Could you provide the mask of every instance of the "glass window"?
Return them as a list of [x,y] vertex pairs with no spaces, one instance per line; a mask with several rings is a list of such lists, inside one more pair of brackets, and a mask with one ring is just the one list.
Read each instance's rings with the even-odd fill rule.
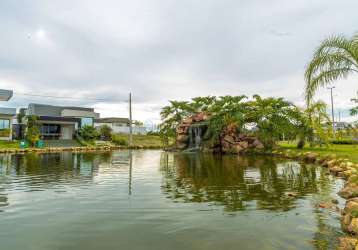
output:
[[81,118],[81,127],[88,126],[93,126],[93,118],[85,117],[83,118]]
[[60,125],[52,124],[43,124],[40,128],[41,135],[42,134],[44,135],[49,134],[60,134],[61,128],[60,130]]
[[10,127],[10,120],[6,119],[0,119],[0,129],[9,129]]

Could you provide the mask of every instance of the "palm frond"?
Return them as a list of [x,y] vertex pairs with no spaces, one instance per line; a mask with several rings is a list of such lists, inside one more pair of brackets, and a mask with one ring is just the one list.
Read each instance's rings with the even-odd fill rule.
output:
[[358,33],[351,39],[346,39],[343,35],[333,36],[323,41],[314,53],[313,59],[306,68],[305,75],[305,80],[306,84],[305,89],[305,97],[307,106],[309,106],[315,93],[319,87],[323,87],[340,78],[346,78],[350,73],[354,72],[358,73]]
[[336,80],[340,78],[345,78],[351,73],[354,71],[352,68],[336,68],[321,72],[319,75],[313,77],[313,78],[309,77],[309,82],[306,83],[305,90],[305,96],[307,104],[310,104],[315,93],[320,87],[324,87],[328,85]]

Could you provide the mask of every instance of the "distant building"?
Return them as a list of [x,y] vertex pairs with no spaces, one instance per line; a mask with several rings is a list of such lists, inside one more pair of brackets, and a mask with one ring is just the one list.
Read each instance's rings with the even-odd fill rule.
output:
[[352,125],[350,123],[346,122],[335,122],[334,125],[336,131],[343,130],[348,128]]
[[76,130],[86,125],[94,126],[94,120],[99,118],[99,113],[94,112],[93,108],[76,107],[68,106],[56,106],[40,104],[30,103],[26,111],[26,116],[31,116],[33,115],[38,117],[37,123],[39,124],[41,137],[44,139],[73,139]]
[[[99,127],[103,125],[107,125],[108,126],[112,129],[113,133],[120,133],[129,134],[129,128],[130,120],[127,118],[123,118],[111,117],[109,118],[105,118],[95,119],[94,127]],[[134,125],[132,127],[133,134],[146,134],[147,132],[146,127],[142,126]]]
[[[16,115],[16,108],[10,108],[0,107],[0,140],[12,140],[12,126],[13,120]],[[0,89],[0,101],[7,101],[13,96],[13,92],[10,90],[6,90]]]

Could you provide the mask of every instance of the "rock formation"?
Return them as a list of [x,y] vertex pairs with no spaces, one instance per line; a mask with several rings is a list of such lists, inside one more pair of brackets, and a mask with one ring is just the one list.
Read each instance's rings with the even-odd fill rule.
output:
[[[176,131],[177,134],[176,139],[176,144],[177,148],[181,150],[188,149],[196,149],[200,148],[203,137],[207,129],[208,125],[210,121],[210,115],[202,112],[203,113],[198,113],[185,119],[178,127]],[[255,137],[246,135],[242,133],[239,133],[237,126],[234,124],[229,124],[220,134],[219,138],[216,144],[212,145],[207,149],[215,152],[232,153],[238,154],[243,153],[251,149],[263,149],[264,145]]]
[[207,122],[209,118],[209,115],[205,113],[202,112],[186,118],[177,128],[176,131],[177,134],[176,139],[176,144],[177,148],[181,150],[185,149],[194,148],[199,148],[201,143],[202,138],[207,128]]
[[264,145],[255,137],[246,135],[238,132],[237,126],[234,124],[229,124],[222,132],[220,136],[221,140],[220,144],[222,152],[227,153],[234,153],[238,154],[243,153],[250,149],[259,149],[259,150],[264,148]]

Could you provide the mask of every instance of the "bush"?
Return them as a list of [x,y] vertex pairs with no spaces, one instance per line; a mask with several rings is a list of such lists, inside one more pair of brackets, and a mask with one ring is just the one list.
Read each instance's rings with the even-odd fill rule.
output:
[[98,133],[95,127],[87,125],[79,129],[79,135],[85,140],[90,141],[96,139],[98,137]]
[[33,147],[35,144],[40,138],[40,132],[37,123],[37,116],[28,116],[27,119],[27,127],[26,131],[25,138],[30,144]]
[[329,142],[333,144],[346,145],[354,145],[358,144],[358,141],[350,139],[337,139],[336,140],[332,140]]
[[10,135],[10,131],[12,130],[9,129],[0,129],[0,137],[8,137]]
[[103,125],[98,128],[99,132],[99,136],[102,137],[100,138],[107,141],[111,139],[112,133],[112,128],[107,125]]
[[148,137],[150,135],[156,136],[160,136],[162,134],[160,132],[154,131],[151,131],[147,132]]
[[128,145],[128,141],[124,138],[119,135],[112,135],[112,142],[116,144],[117,145],[126,146]]
[[40,139],[40,135],[39,128],[36,126],[32,126],[34,127],[27,128],[26,135],[25,134],[25,139],[29,142],[32,147],[34,146],[36,142]]

